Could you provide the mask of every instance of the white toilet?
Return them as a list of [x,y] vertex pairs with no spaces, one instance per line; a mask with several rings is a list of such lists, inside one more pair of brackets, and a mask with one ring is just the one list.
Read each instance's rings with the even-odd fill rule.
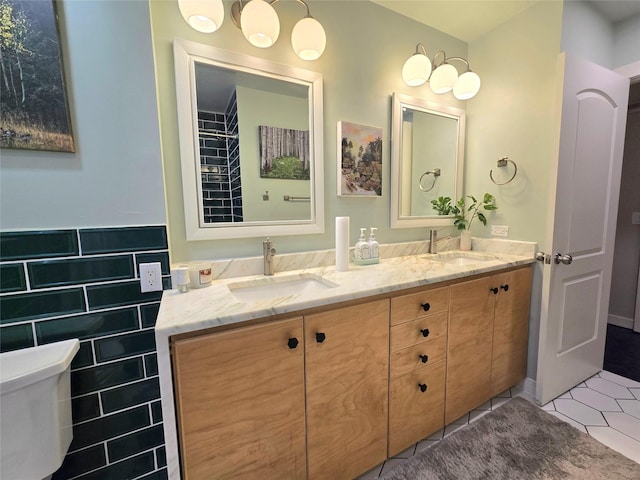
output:
[[47,478],[61,466],[72,439],[72,426],[70,380],[70,364],[79,347],[79,341],[75,339],[0,354],[0,479],[41,480]]

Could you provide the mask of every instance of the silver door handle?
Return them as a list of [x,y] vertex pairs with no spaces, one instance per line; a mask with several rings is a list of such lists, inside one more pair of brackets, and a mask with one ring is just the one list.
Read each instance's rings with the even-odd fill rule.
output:
[[570,254],[566,254],[557,253],[554,257],[554,262],[555,264],[559,264],[561,263],[565,265],[569,265],[572,263],[573,259],[571,255]]
[[535,256],[535,259],[538,261],[546,263],[544,264],[549,264],[551,263],[551,259],[550,255],[545,254],[545,252],[537,252]]

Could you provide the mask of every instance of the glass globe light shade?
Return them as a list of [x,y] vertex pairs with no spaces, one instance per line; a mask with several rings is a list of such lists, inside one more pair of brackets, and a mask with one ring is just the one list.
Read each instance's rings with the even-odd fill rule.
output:
[[475,73],[471,71],[467,71],[460,76],[453,87],[453,95],[460,100],[466,100],[474,97],[479,91],[481,84],[480,77]]
[[296,23],[293,29],[291,37],[291,41],[294,52],[303,60],[317,60],[322,54],[326,46],[326,35],[322,26],[318,21],[311,17],[305,17]]
[[270,47],[276,42],[279,35],[280,28],[280,24],[278,16],[274,8],[268,3],[263,0],[251,0],[242,8],[240,21],[242,31],[246,39],[253,45],[260,48],[266,48]]
[[451,91],[458,77],[458,73],[455,67],[450,64],[443,64],[436,68],[433,72],[430,79],[430,85],[431,89],[434,93],[441,94]]
[[184,20],[194,29],[203,33],[212,33],[219,29],[223,22],[224,18],[224,9],[222,0],[178,0],[179,9]]
[[431,74],[432,70],[432,65],[430,59],[425,55],[420,53],[416,53],[407,59],[402,68],[402,77],[405,83],[409,86],[420,86],[426,82]]

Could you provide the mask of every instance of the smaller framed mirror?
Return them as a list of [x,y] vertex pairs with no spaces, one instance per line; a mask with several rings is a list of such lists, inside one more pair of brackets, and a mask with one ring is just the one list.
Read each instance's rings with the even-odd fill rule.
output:
[[453,203],[461,196],[463,177],[465,119],[465,110],[450,106],[438,104],[394,92],[392,112],[391,199],[391,228],[409,228],[425,226],[441,226],[453,224],[453,216],[440,216],[433,208],[431,202],[441,196],[450,197]]

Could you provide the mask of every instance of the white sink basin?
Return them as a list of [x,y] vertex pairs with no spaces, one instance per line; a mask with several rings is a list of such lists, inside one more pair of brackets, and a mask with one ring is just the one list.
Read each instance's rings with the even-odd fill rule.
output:
[[435,255],[429,259],[439,262],[452,265],[461,266],[479,264],[491,261],[495,259],[478,254],[455,252],[450,253],[444,253]]
[[231,283],[227,285],[232,294],[239,300],[243,302],[253,302],[272,298],[276,298],[294,295],[319,293],[338,286],[338,284],[327,280],[319,275],[307,273],[308,274],[301,274],[281,275]]

